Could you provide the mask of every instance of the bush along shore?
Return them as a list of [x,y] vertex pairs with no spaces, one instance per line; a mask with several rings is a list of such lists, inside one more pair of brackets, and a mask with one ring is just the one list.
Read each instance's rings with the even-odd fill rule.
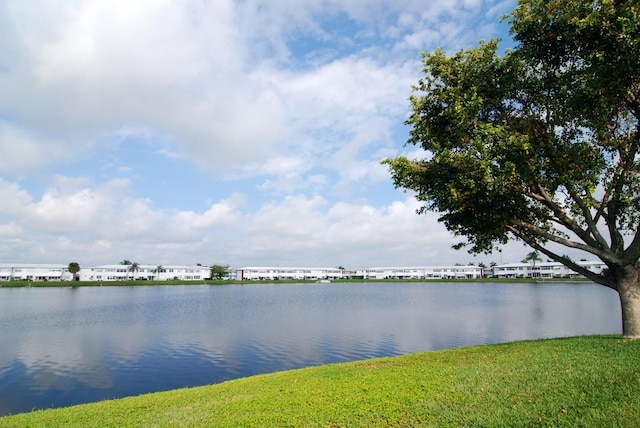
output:
[[58,409],[42,410],[0,418],[1,427],[42,427],[65,426],[101,427],[143,426],[147,427],[181,426],[216,426],[233,427],[262,426],[346,427],[355,426],[389,427],[396,426],[477,426],[489,427],[512,426],[561,426],[640,427],[640,341],[628,341],[619,336],[589,336],[472,347],[322,366],[239,379],[214,385],[149,394]]

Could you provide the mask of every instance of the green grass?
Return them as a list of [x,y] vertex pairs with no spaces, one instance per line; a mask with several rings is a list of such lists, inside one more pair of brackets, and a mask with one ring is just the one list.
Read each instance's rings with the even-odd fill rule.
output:
[[58,409],[39,411],[0,418],[1,427],[43,427],[70,426],[95,427],[236,426],[355,427],[430,426],[499,427],[556,426],[579,427],[640,427],[640,341],[627,341],[618,336],[595,336],[511,343],[500,345],[473,347],[317,367],[240,379],[210,386],[184,389]]

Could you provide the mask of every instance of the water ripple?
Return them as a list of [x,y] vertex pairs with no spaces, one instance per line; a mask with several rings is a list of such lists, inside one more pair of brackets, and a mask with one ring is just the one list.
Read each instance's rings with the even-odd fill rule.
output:
[[299,284],[199,287],[109,287],[74,289],[0,289],[0,415],[49,407],[55,407],[171,389],[215,383],[240,377],[310,366],[464,346],[557,336],[620,332],[620,310],[616,292],[594,285],[554,284],[550,286],[527,284],[466,284],[374,283],[319,286]]

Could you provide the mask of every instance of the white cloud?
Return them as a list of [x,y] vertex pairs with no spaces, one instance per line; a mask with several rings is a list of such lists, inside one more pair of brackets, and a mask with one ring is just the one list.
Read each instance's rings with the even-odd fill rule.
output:
[[[431,215],[416,216],[416,202],[397,193],[376,194],[377,186],[390,178],[379,160],[400,151],[399,131],[409,109],[408,96],[421,71],[419,51],[443,44],[453,49],[472,43],[512,4],[469,0],[405,1],[373,0],[295,2],[280,0],[194,2],[186,0],[71,0],[63,2],[5,0],[0,6],[0,236],[7,237],[0,246],[0,258],[17,257],[23,261],[103,263],[129,258],[142,262],[340,264],[361,267],[371,264],[417,264],[468,256],[446,250],[454,240]],[[196,177],[203,182],[185,183],[185,165],[207,172]],[[158,188],[169,184],[170,193],[160,204]],[[157,162],[161,154],[166,162],[156,169],[148,162]]]
[[13,216],[21,214],[20,210],[23,205],[30,202],[31,196],[16,183],[11,183],[0,178],[0,200],[3,202],[0,205],[0,214],[5,213]]
[[[452,241],[444,228],[428,219],[415,214],[416,202],[410,198],[381,208],[361,204],[340,202],[332,204],[322,197],[291,196],[266,204],[253,213],[244,208],[245,196],[238,194],[211,204],[204,211],[155,209],[147,199],[131,197],[130,183],[123,179],[100,184],[59,177],[51,188],[46,189],[39,201],[35,200],[14,184],[2,182],[0,194],[15,197],[10,212],[17,214],[12,222],[0,227],[0,235],[11,236],[21,233],[25,242],[38,242],[33,251],[48,260],[58,260],[61,254],[75,258],[82,256],[83,264],[112,262],[135,255],[150,263],[172,261],[163,252],[170,248],[174,262],[196,262],[207,254],[223,261],[233,257],[232,262],[250,264],[255,260],[304,264],[335,263],[347,260],[355,264],[363,254],[368,261],[380,263],[387,260],[420,262],[430,255],[424,250],[435,241],[439,243]],[[206,248],[222,236],[225,248]],[[413,254],[408,258],[403,255],[406,251]]]
[[[96,0],[75,1],[61,5],[44,2],[7,2],[4,20],[9,23],[2,33],[20,55],[2,52],[7,72],[0,74],[0,110],[10,110],[23,139],[39,150],[48,144],[31,136],[37,132],[55,135],[59,154],[77,148],[77,136],[82,136],[83,144],[96,147],[100,137],[126,126],[144,127],[155,138],[170,138],[191,154],[192,161],[206,168],[228,169],[282,154],[283,148],[299,148],[318,131],[353,134],[358,125],[364,128],[376,127],[384,135],[396,120],[388,119],[404,113],[410,84],[414,81],[420,61],[415,51],[408,57],[389,57],[389,47],[373,45],[371,37],[359,53],[303,68],[290,68],[288,61],[273,61],[270,52],[289,52],[288,42],[298,34],[322,37],[322,21],[345,11],[360,27],[377,27],[400,11],[421,12],[423,17],[437,17],[456,8],[442,6],[449,2],[411,3],[401,7],[392,3],[328,2],[307,3],[273,2],[230,2],[196,3],[178,0],[104,2]],[[14,163],[13,169],[27,171],[47,162],[42,154],[23,157],[25,163]],[[264,55],[251,43],[258,37],[270,46]],[[411,25],[424,25],[423,18]],[[446,27],[438,35],[451,33]]]
[[[269,202],[253,212],[246,203],[246,195],[237,194],[210,204],[203,211],[156,209],[148,199],[131,197],[130,183],[123,179],[99,184],[83,179],[59,178],[43,194],[40,200],[35,200],[16,184],[0,181],[0,196],[13,198],[14,203],[0,211],[0,215],[14,214],[13,220],[0,224],[0,234],[5,240],[0,250],[0,257],[6,258],[9,253],[31,260],[66,263],[73,259],[85,266],[114,262],[126,258],[145,263],[229,263],[237,267],[260,264],[281,265],[345,266],[353,269],[384,265],[423,265],[465,263],[475,259],[463,251],[452,251],[450,246],[458,240],[436,221],[437,214],[416,215],[419,203],[412,196],[377,207],[366,203],[344,202],[331,203],[321,196],[307,197],[300,194]],[[520,261],[529,250],[516,242],[505,247],[502,254],[478,258],[479,261]]]
[[433,217],[416,215],[417,202],[410,198],[402,202],[395,202],[389,206],[378,208],[368,205],[346,203],[342,202],[331,205],[321,197],[306,198],[302,196],[291,196],[280,202],[273,202],[265,206],[254,216],[249,226],[250,245],[256,253],[254,258],[265,261],[270,253],[300,263],[307,259],[316,259],[317,263],[342,264],[366,261],[377,264],[427,264],[435,254],[424,251],[435,243],[452,242],[450,235],[439,225],[433,223]]
[[244,204],[244,195],[236,194],[230,198],[211,205],[207,210],[201,213],[197,213],[193,211],[181,211],[172,215],[169,219],[171,225],[170,230],[174,230],[174,236],[184,238],[195,239],[197,240],[202,238],[202,234],[215,227],[236,222],[239,218],[239,213],[238,208]]
[[65,144],[55,140],[36,136],[27,129],[21,128],[0,119],[0,154],[0,174],[8,174],[21,175],[23,172],[33,170],[45,164],[55,161],[62,161],[67,154],[65,150]]
[[68,233],[72,233],[76,230],[85,230],[90,224],[90,218],[94,217],[99,205],[99,200],[96,195],[85,189],[83,189],[73,194],[60,194],[54,190],[50,190],[45,193],[40,201],[32,205],[25,210],[31,223],[48,232]]
[[21,227],[15,224],[15,222],[11,222],[6,224],[0,224],[0,238],[5,239],[12,238],[16,238],[20,236],[23,231]]
[[[45,3],[9,3],[7,10],[14,32],[8,34],[16,44],[26,45],[28,54],[20,58],[10,57],[7,73],[0,74],[0,90],[4,95],[0,103],[0,111],[8,109],[22,126],[67,136],[91,129],[98,133],[130,125],[146,127],[156,136],[174,138],[196,155],[195,161],[225,157],[238,163],[257,156],[278,131],[278,100],[254,85],[245,71],[245,49],[234,21],[233,4],[229,1],[199,4],[177,1],[104,2],[100,1],[68,2],[56,13]],[[33,164],[45,162],[32,157]]]

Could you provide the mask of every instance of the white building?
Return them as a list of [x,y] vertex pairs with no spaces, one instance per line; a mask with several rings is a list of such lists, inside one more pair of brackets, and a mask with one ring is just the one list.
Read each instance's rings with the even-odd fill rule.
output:
[[[372,280],[393,279],[474,279],[483,277],[484,272],[481,266],[459,266],[421,267],[383,267],[352,271],[334,268],[274,267],[247,267],[229,272],[229,278],[243,281],[262,280],[334,280],[355,277]],[[113,264],[80,269],[79,280],[87,281],[160,280],[170,280],[189,281],[211,279],[210,267],[195,265],[171,265],[163,266],[140,264],[135,272],[131,271],[129,265]],[[74,276],[68,271],[68,265],[58,264],[0,264],[0,281],[24,280],[35,281],[72,281]],[[492,276],[496,278],[564,278],[579,277],[577,273],[557,262],[539,262],[534,265],[530,263],[514,263],[495,266],[492,271]],[[607,266],[601,261],[582,261],[578,264],[599,275]]]
[[68,270],[68,265],[58,264],[0,264],[0,281],[28,280],[31,281],[71,281],[74,277]]
[[137,270],[133,271],[130,270],[130,265],[113,264],[81,269],[80,276],[80,281],[118,281],[135,279],[136,280],[201,280],[210,279],[211,275],[210,268],[206,266],[178,265],[171,265],[163,266],[140,264]]
[[[582,276],[558,262],[537,262],[535,266],[531,263],[515,263],[499,265],[493,268],[493,277],[500,278],[572,278]],[[607,267],[602,261],[580,261],[575,263],[587,269],[592,272],[599,274]]]
[[326,279],[331,280],[345,278],[345,271],[337,268],[323,268],[279,267],[244,267],[236,271],[236,279],[249,281],[254,280],[319,280]]
[[463,266],[418,267],[392,267],[370,268],[361,272],[364,279],[471,279],[482,278],[483,274],[483,268],[476,266]]
[[468,279],[481,278],[483,274],[483,268],[476,266],[446,266],[442,267],[393,267],[371,268],[353,272],[336,268],[307,268],[285,267],[245,267],[236,271],[236,280],[316,280],[327,279],[332,280],[349,278],[353,276],[371,280],[390,279]]

